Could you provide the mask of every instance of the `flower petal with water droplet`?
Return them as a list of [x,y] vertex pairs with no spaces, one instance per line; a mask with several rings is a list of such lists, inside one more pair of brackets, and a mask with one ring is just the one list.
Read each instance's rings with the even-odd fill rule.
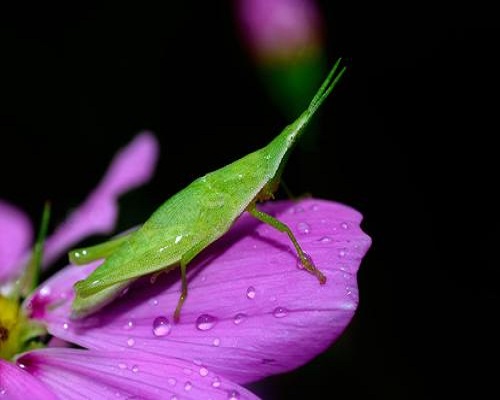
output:
[[57,396],[47,387],[40,381],[27,372],[16,365],[7,361],[0,359],[0,398],[7,400],[23,400],[27,399],[48,400],[56,400]]
[[[91,399],[121,399],[135,398],[156,400],[157,399],[169,399],[174,395],[180,399],[213,400],[229,398],[227,393],[238,392],[241,399],[252,400],[259,399],[246,389],[206,369],[201,373],[191,374],[188,379],[184,371],[187,367],[192,367],[193,363],[183,360],[166,358],[130,350],[126,352],[92,351],[77,349],[52,348],[27,352],[17,360],[24,365],[24,373],[28,373],[42,385],[47,387],[60,398],[69,400],[86,398]],[[217,387],[212,384],[216,378],[221,383]],[[38,399],[43,397],[33,396]]]
[[[135,337],[134,349],[164,356],[200,360],[207,368],[236,382],[248,382],[296,368],[325,350],[343,331],[353,316],[358,303],[356,272],[372,240],[360,229],[361,214],[346,206],[325,200],[310,199],[299,202],[304,212],[292,213],[288,210],[297,204],[287,201],[270,202],[261,206],[262,210],[275,216],[294,230],[299,222],[306,222],[311,227],[310,234],[298,236],[299,243],[314,263],[327,276],[327,283],[320,285],[317,278],[303,269],[297,268],[297,255],[287,235],[260,223],[247,214],[242,215],[229,232],[199,255],[188,268],[189,293],[182,309],[179,323],[172,323],[170,333],[162,337],[155,336],[151,328],[156,318],[163,315],[173,321],[172,316],[181,292],[179,270],[160,275],[153,285],[147,276],[132,285],[126,295],[87,318],[72,321],[68,329],[63,329],[63,323],[68,320],[72,297],[68,298],[60,307],[48,309],[43,318],[52,334],[85,347],[104,350],[128,348],[126,338]],[[74,273],[71,268],[59,273],[48,282],[54,290],[67,290],[74,282]],[[198,318],[205,315],[213,317],[216,324],[205,330],[197,329]],[[133,331],[124,331],[123,327],[132,318],[135,322]],[[245,314],[244,321],[235,324],[234,319],[237,314]],[[343,221],[349,224],[349,229],[337,229]],[[249,299],[248,288],[256,295]],[[327,235],[331,241],[321,241]],[[151,299],[158,302],[151,306]]]

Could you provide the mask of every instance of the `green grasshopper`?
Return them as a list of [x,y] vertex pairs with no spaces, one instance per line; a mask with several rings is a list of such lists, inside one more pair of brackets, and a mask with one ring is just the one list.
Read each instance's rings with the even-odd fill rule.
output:
[[159,207],[143,225],[135,231],[104,243],[91,247],[72,250],[69,254],[70,261],[76,264],[85,264],[98,259],[106,260],[86,278],[75,284],[76,296],[72,305],[74,318],[90,314],[111,301],[134,280],[147,274],[173,270],[180,266],[182,289],[174,315],[174,320],[178,322],[182,306],[188,295],[186,269],[189,263],[204,249],[227,232],[238,217],[245,211],[254,217],[288,235],[305,269],[316,276],[321,284],[326,283],[326,277],[313,264],[305,254],[289,227],[272,216],[256,209],[256,203],[274,198],[273,193],[277,190],[282,173],[291,150],[312,117],[334,88],[345,71],[345,67],[339,68],[340,58],[335,64],[305,111],[266,146],[226,166],[198,178]]

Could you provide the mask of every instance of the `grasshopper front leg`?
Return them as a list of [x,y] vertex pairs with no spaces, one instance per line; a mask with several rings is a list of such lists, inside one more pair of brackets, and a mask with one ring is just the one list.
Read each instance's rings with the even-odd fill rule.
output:
[[180,312],[183,305],[187,297],[188,291],[186,272],[188,263],[208,245],[204,242],[199,242],[194,246],[190,248],[187,252],[183,254],[180,261],[181,283],[181,294],[178,301],[174,314],[174,322],[178,322],[180,318]]
[[100,259],[104,259],[108,257],[129,238],[131,234],[126,234],[102,243],[93,246],[71,250],[68,254],[70,262],[75,265],[84,265],[89,263]]

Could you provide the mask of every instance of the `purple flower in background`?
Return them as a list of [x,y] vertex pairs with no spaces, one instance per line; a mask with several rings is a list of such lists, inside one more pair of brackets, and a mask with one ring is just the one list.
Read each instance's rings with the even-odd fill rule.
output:
[[270,63],[283,61],[287,62],[311,56],[312,54],[321,52],[323,45],[323,19],[315,1],[311,0],[238,0],[235,5],[236,9],[236,17],[239,23],[241,32],[245,41],[254,57],[261,62]]
[[[182,310],[180,322],[174,325],[172,317],[180,292],[179,271],[139,279],[111,304],[85,319],[70,320],[74,283],[86,277],[100,262],[81,267],[68,266],[44,282],[20,307],[5,295],[13,285],[5,285],[4,296],[0,296],[0,394],[9,399],[33,398],[42,399],[115,398],[171,399],[257,399],[254,395],[238,385],[296,368],[323,351],[342,333],[354,314],[358,301],[356,274],[362,258],[370,246],[370,238],[360,230],[361,215],[349,207],[325,200],[310,199],[299,202],[278,201],[265,204],[261,208],[290,226],[304,249],[329,280],[321,286],[315,277],[303,270],[288,237],[246,215],[241,216],[228,233],[198,256],[188,270],[189,294]],[[116,217],[116,197],[150,178],[156,158],[157,146],[152,134],[143,134],[118,156],[98,189],[47,241],[45,262],[49,263],[86,235],[111,231]],[[0,268],[3,284],[20,275],[18,268],[31,243],[31,226],[25,216],[10,205],[0,203]],[[53,338],[44,349],[15,348],[12,338],[22,333],[21,326],[28,326],[35,332],[37,327],[44,327]]]

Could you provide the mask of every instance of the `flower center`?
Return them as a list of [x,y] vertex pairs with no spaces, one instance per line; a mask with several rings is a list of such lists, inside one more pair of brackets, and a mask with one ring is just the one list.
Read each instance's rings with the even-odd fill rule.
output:
[[20,336],[21,325],[20,323],[23,318],[20,314],[19,306],[17,302],[6,298],[0,295],[0,358],[9,359],[19,351],[21,343]]

